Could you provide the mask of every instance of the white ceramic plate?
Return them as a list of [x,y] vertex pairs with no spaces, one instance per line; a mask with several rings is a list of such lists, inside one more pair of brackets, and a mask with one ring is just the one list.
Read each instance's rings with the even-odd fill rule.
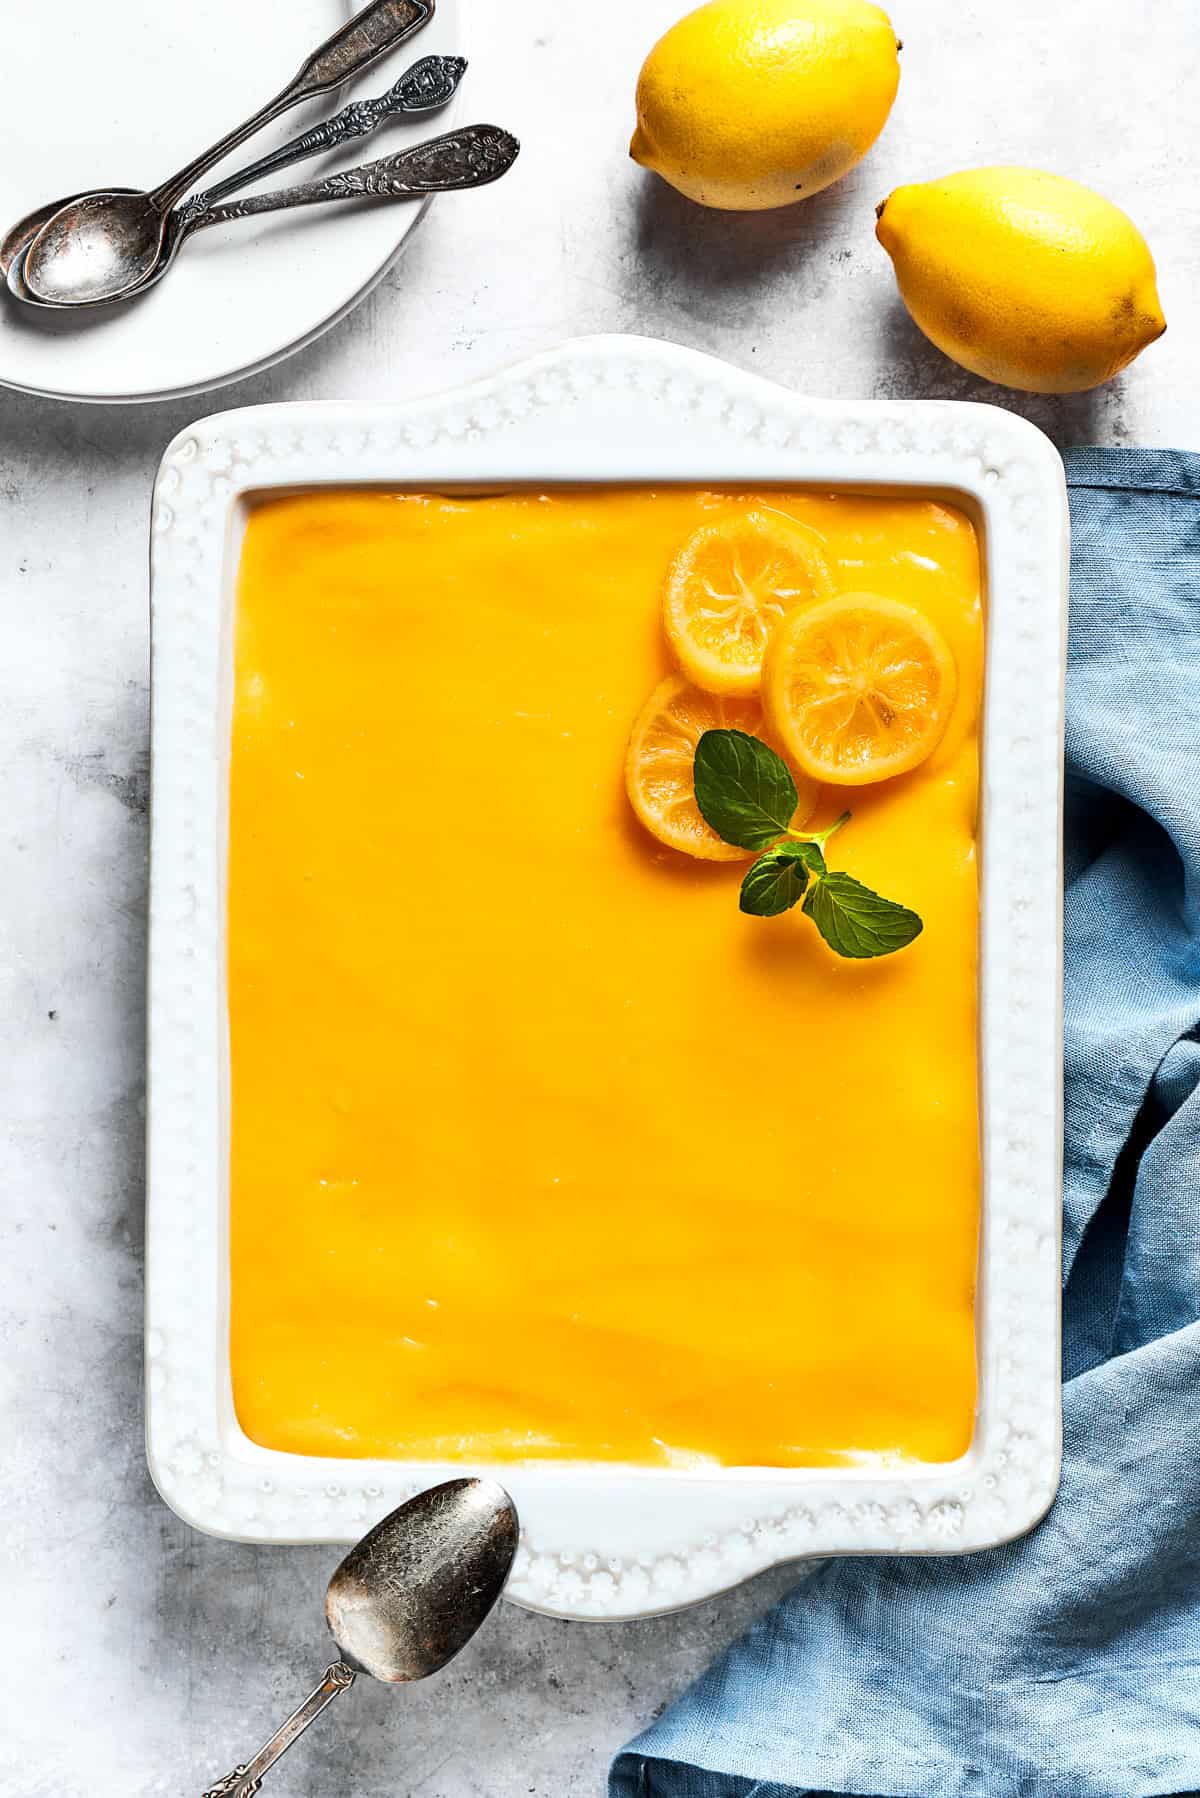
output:
[[148,1445],[151,1471],[167,1503],[199,1528],[254,1542],[349,1540],[412,1491],[464,1468],[309,1458],[260,1449],[243,1435],[233,1414],[227,1336],[227,1035],[224,980],[224,855],[234,579],[247,494],[312,486],[660,481],[811,483],[942,492],[969,509],[983,531],[988,619],[983,775],[981,1018],[984,1192],[978,1323],[981,1398],[974,1442],[960,1462],[898,1470],[654,1470],[541,1463],[493,1469],[517,1497],[525,1532],[509,1595],[553,1614],[616,1619],[663,1611],[704,1598],[775,1562],[826,1552],[955,1552],[992,1546],[1027,1530],[1052,1502],[1059,1466],[1060,1025],[1060,827],[1068,522],[1062,466],[1047,439],[1003,409],[941,402],[812,402],[708,358],[641,338],[584,339],[469,389],[403,406],[298,405],[248,409],[206,419],[171,444],[156,484],[153,540],[153,777],[149,1035]]
[[[359,7],[355,0],[290,0],[286,6],[231,0],[165,5],[159,0],[56,0],[52,10],[23,2],[4,9],[5,104],[0,126],[0,219],[6,226],[36,205],[95,183],[155,185],[284,87],[309,52]],[[114,402],[166,397],[208,389],[265,367],[315,338],[352,308],[387,270],[427,202],[317,208],[279,218],[241,221],[203,232],[186,246],[170,276],[138,303],[97,312],[84,323],[29,314],[0,295],[0,384],[67,399]],[[230,159],[230,170],[293,136],[351,96],[381,94],[418,55],[465,51],[459,28],[460,0],[439,0],[434,20],[342,94],[292,111]],[[439,114],[388,123],[377,136],[342,149],[336,165],[353,165],[449,127],[454,105]],[[291,184],[334,164],[328,156],[299,165],[268,185]]]

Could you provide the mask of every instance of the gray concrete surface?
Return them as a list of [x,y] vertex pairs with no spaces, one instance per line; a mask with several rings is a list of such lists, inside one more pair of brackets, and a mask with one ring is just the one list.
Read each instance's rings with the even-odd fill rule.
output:
[[[303,397],[397,396],[458,382],[577,332],[629,329],[677,339],[817,394],[982,397],[1022,409],[1059,441],[1200,445],[1197,387],[1200,236],[1195,227],[1199,29],[1192,1],[896,0],[905,74],[894,119],[868,162],[839,188],[779,216],[701,214],[625,160],[633,84],[643,50],[679,8],[676,0],[477,0],[471,36],[471,113],[512,123],[526,142],[516,174],[489,194],[438,204],[385,286],[333,334],[267,376],[196,402],[103,412],[0,395],[0,796],[0,1190],[0,1577],[8,1609],[0,1779],[2,1798],[130,1798],[197,1793],[290,1704],[323,1652],[318,1600],[332,1552],[251,1549],[200,1539],[164,1510],[147,1480],[141,1447],[140,1327],[147,744],[146,514],[159,450],[188,418],[232,404]],[[779,1574],[670,1620],[606,1627],[553,1622],[508,1609],[453,1669],[425,1689],[352,1694],[268,1787],[279,1798],[562,1798],[601,1791],[609,1755],[789,1582]],[[906,322],[872,231],[872,204],[896,183],[986,161],[1026,161],[1086,179],[1132,211],[1158,255],[1169,332],[1122,381],[1090,397],[1030,401],[990,390],[945,362]]]

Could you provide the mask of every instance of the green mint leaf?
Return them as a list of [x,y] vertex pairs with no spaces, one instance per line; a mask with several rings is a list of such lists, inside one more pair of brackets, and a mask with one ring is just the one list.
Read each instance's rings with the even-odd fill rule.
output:
[[798,793],[788,767],[776,753],[758,739],[740,731],[721,729],[702,733],[694,757],[694,785],[697,804],[708,825],[726,842],[752,850],[763,850],[785,833],[798,806]]
[[912,942],[924,929],[920,916],[906,907],[885,899],[841,870],[826,873],[812,884],[803,903],[804,914],[811,918],[827,944],[840,956],[859,960],[892,954]]
[[792,908],[803,896],[811,873],[820,876],[825,870],[824,860],[818,845],[806,842],[787,842],[769,849],[756,859],[743,879],[740,896],[740,911],[754,916],[775,917]]

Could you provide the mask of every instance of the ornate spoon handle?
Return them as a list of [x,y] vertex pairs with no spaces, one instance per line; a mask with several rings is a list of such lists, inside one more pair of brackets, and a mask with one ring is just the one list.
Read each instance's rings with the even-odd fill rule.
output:
[[467,65],[464,58],[456,56],[429,56],[417,62],[381,97],[351,103],[330,118],[211,187],[189,204],[212,205],[251,183],[316,154],[333,149],[350,140],[371,134],[387,117],[432,111],[447,104],[457,89]]
[[159,213],[168,212],[205,172],[282,113],[305,100],[328,92],[361,73],[428,21],[433,14],[435,0],[372,0],[309,57],[289,85],[244,123],[235,128],[148,196]]
[[251,1798],[260,1791],[263,1776],[334,1699],[354,1683],[357,1674],[346,1663],[338,1660],[327,1668],[321,1682],[301,1705],[249,1762],[240,1765],[206,1791],[202,1798]]
[[291,188],[214,205],[205,205],[202,197],[179,210],[179,242],[195,231],[222,222],[319,203],[363,197],[405,198],[485,185],[501,177],[515,160],[520,148],[514,136],[495,126],[473,124],[371,163]]

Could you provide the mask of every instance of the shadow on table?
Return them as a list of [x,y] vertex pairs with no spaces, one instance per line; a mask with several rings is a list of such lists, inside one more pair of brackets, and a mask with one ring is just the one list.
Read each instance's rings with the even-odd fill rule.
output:
[[643,274],[674,287],[687,283],[699,295],[727,290],[758,289],[764,277],[829,252],[829,276],[832,281],[845,254],[832,245],[846,235],[846,225],[857,209],[854,190],[836,186],[815,196],[804,205],[753,212],[733,212],[706,208],[686,198],[662,179],[646,179],[636,194],[635,243]]

